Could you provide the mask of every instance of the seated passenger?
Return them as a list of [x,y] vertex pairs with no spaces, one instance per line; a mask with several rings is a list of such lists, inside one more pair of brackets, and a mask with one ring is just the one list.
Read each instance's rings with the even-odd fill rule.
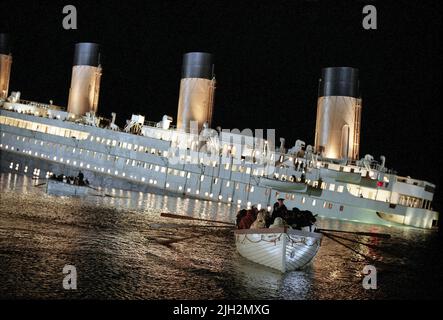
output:
[[272,228],[281,228],[288,227],[288,226],[284,220],[280,217],[276,217],[278,218],[275,218],[274,223],[269,227]]
[[246,209],[242,209],[237,213],[236,220],[236,225],[238,229],[240,229],[239,225],[241,220],[242,220],[242,218],[246,216],[247,211]]
[[250,228],[253,229],[257,229],[266,228],[266,221],[267,211],[264,209],[262,209],[258,212],[256,220],[254,222],[251,226]]
[[240,220],[239,225],[239,229],[249,229],[255,220],[252,210],[247,210],[246,215]]
[[257,207],[255,206],[257,205],[255,205],[251,206],[251,209],[250,209],[254,217],[254,219],[256,219],[259,211]]

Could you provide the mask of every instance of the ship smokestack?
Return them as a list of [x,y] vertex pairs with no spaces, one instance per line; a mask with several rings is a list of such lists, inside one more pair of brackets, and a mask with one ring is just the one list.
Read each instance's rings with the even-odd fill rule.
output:
[[359,89],[358,69],[347,67],[330,67],[322,69],[322,75],[319,81],[319,85],[315,139],[315,147],[316,151],[321,153],[324,157],[336,159],[342,159],[346,158],[352,160],[359,159],[360,130],[361,110],[361,101]]
[[192,52],[184,54],[183,58],[182,73],[178,106],[177,124],[177,128],[189,132],[191,128],[191,121],[197,122],[198,130],[201,130],[205,121],[209,126],[211,125],[214,99],[215,83],[215,79],[213,71],[214,67],[211,54],[202,52]]
[[9,85],[11,68],[12,62],[12,56],[10,51],[9,34],[0,33],[0,100],[6,100],[8,96]]
[[100,63],[99,45],[94,43],[77,43],[75,47],[74,59],[72,73],[71,84],[68,103],[68,112],[78,116],[82,116],[89,112],[97,112],[101,76],[102,74],[102,69]]

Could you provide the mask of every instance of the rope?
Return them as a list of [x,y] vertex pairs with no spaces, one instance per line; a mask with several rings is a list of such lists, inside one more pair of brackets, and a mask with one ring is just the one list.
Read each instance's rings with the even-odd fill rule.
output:
[[283,234],[281,234],[277,237],[275,239],[269,240],[264,239],[264,235],[261,235],[260,240],[256,241],[249,239],[247,235],[245,233],[245,236],[242,242],[240,243],[244,243],[246,239],[247,240],[252,243],[258,243],[263,241],[265,242],[274,243],[275,246],[276,244],[277,243],[275,242],[280,241],[280,239]]
[[246,240],[247,240],[252,243],[258,243],[263,242],[274,243],[275,246],[278,241],[280,241],[282,235],[283,235],[287,236],[290,241],[290,245],[293,246],[298,244],[302,244],[310,247],[316,245],[318,245],[318,240],[316,240],[310,243],[308,242],[308,238],[304,237],[294,239],[286,234],[281,233],[278,237],[274,238],[275,239],[268,240],[264,238],[264,235],[261,235],[260,239],[256,241],[250,239],[246,233],[241,243],[244,244]]

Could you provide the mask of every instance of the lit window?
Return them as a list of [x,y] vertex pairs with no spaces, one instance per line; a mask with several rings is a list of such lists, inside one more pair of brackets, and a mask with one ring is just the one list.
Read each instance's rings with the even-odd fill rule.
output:
[[329,189],[330,191],[334,191],[335,189],[335,184],[330,184]]
[[344,186],[343,185],[339,185],[337,188],[337,191],[341,193],[343,192],[344,188]]
[[302,197],[302,201],[300,201],[304,204],[306,200],[305,197]]
[[251,193],[254,192],[254,186],[251,186],[250,191]]
[[316,201],[315,198],[312,202],[312,206],[315,206],[316,205]]

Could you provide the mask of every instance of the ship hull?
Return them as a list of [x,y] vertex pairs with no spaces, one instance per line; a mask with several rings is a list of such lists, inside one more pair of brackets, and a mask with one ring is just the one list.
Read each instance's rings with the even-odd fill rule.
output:
[[[77,167],[71,165],[58,163],[53,161],[37,158],[14,152],[4,152],[2,149],[0,158],[1,168],[1,172],[9,172],[23,174],[36,177],[32,168],[38,168],[40,178],[46,178],[46,173],[62,174],[72,176],[77,176],[80,170],[84,173],[84,177],[96,186],[103,188],[113,188],[148,193],[162,194],[174,196],[184,196],[192,198],[214,201],[214,199],[209,198],[202,193],[201,195],[189,194],[185,191],[180,192],[166,189],[164,184],[160,186],[156,186],[131,179]],[[306,195],[301,196],[296,195],[303,198],[304,202],[297,198],[295,200],[289,199],[285,201],[287,207],[290,208],[296,207],[301,210],[309,210],[321,217],[332,219],[377,225],[396,226],[409,226],[421,228],[430,229],[435,227],[432,221],[438,219],[438,213],[433,211],[417,209],[419,213],[407,208],[411,211],[404,214],[393,214],[386,211],[355,206],[343,205],[339,203],[334,203],[332,210],[327,207],[312,206],[312,203],[320,199]],[[233,201],[216,200],[219,202],[226,203],[232,203]],[[278,191],[274,190],[274,194],[279,194]],[[27,172],[23,172],[26,167],[28,168]],[[18,170],[14,169],[18,166]]]

